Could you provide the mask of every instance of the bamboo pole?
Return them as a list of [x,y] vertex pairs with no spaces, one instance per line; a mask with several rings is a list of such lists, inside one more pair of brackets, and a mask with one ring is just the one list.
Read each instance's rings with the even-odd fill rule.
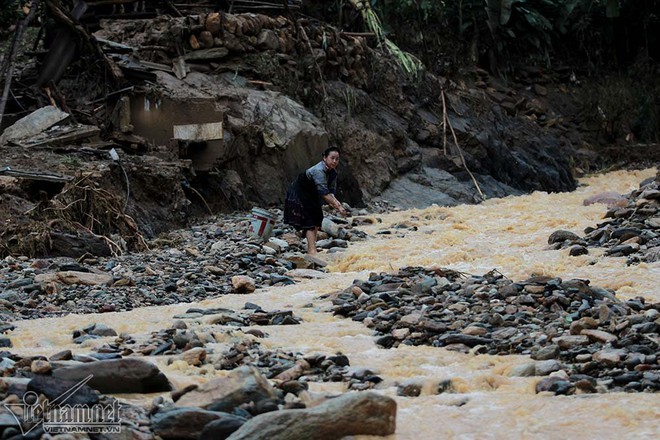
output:
[[443,129],[443,150],[445,157],[447,154],[447,135],[446,131],[447,127],[447,111],[444,91],[441,91],[441,95],[443,108],[443,119],[442,123]]

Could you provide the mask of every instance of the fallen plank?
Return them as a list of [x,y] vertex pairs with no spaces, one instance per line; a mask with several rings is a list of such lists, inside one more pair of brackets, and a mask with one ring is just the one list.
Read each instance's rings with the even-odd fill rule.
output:
[[106,46],[111,51],[122,53],[131,53],[135,51],[134,47],[129,46],[109,40],[104,39],[95,37],[98,43],[102,46]]
[[[54,231],[50,231],[50,240],[49,255],[54,256],[61,256],[74,258],[78,258],[86,254],[91,254],[95,256],[111,256],[111,250],[106,242],[102,238],[88,234],[81,233],[77,235]],[[102,276],[101,278],[96,278],[96,284],[107,284],[110,282],[107,278]],[[93,280],[87,279],[80,284],[88,284]],[[68,278],[62,278],[70,282],[73,279],[69,276]]]
[[68,182],[73,180],[73,177],[69,176],[65,176],[46,173],[29,171],[15,170],[9,167],[0,170],[0,175],[4,175],[19,178],[52,182]]
[[218,48],[203,49],[190,52],[184,55],[184,60],[189,61],[196,61],[215,60],[225,58],[229,54],[229,50],[224,47],[216,47]]
[[34,136],[42,132],[48,128],[68,118],[69,114],[54,106],[47,106],[39,109],[22,118],[6,129],[0,138],[0,145],[10,141],[13,142],[30,137]]
[[67,126],[59,127],[55,130],[44,132],[36,136],[15,143],[20,146],[25,147],[34,147],[48,144],[55,145],[59,145],[68,143],[72,143],[76,141],[89,138],[98,135],[100,131],[99,127],[83,125],[84,126]]

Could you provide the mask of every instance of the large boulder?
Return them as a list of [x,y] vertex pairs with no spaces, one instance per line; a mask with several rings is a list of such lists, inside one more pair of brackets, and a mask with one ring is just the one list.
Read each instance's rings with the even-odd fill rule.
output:
[[104,394],[127,393],[151,393],[171,390],[171,385],[166,377],[156,365],[140,359],[125,358],[85,363],[55,369],[52,374],[54,378],[78,382],[92,375],[93,377],[86,384]]
[[216,378],[185,394],[176,401],[176,407],[184,407],[195,406],[210,410],[231,412],[234,408],[244,403],[257,402],[267,399],[271,399],[276,396],[275,391],[266,378],[262,376],[256,368],[246,366],[234,370],[226,377]]
[[220,425],[224,427],[228,425],[235,430],[245,421],[238,417],[226,413],[210,411],[194,407],[187,407],[185,408],[173,408],[156,413],[152,418],[152,426],[153,432],[161,438],[165,439],[180,440],[186,439],[195,440],[199,438],[206,425],[216,421],[220,422],[213,426]]
[[[240,187],[250,199],[266,204],[280,203],[289,184],[297,174],[321,160],[321,154],[328,145],[328,133],[320,120],[302,105],[280,93],[249,88],[245,78],[226,75],[213,76],[193,72],[180,80],[164,72],[157,72],[159,88],[163,107],[172,108],[164,117],[172,124],[181,118],[179,110],[190,102],[196,102],[198,107],[202,105],[204,110],[182,112],[189,116],[185,123],[206,122],[209,113],[217,113],[225,123],[223,140],[207,141],[205,146],[195,146],[196,150],[189,149],[195,168],[207,169],[220,168],[225,173],[232,170],[232,179],[240,181],[231,183],[235,187]],[[153,130],[151,124],[138,125],[150,134]],[[194,153],[204,148],[213,150],[212,154]],[[200,164],[200,157],[212,163]]]
[[262,414],[250,420],[228,438],[230,440],[302,440],[308,439],[323,440],[333,440],[355,435],[378,435],[383,436],[393,434],[396,428],[396,403],[392,398],[371,392],[349,393],[329,400],[315,407],[306,409],[284,410]]

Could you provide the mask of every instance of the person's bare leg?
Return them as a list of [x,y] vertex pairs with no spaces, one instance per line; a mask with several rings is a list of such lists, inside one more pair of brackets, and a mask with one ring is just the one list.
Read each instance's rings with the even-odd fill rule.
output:
[[317,234],[317,230],[316,228],[314,229],[310,229],[305,231],[307,242],[307,253],[310,255],[316,255],[317,251],[316,248]]

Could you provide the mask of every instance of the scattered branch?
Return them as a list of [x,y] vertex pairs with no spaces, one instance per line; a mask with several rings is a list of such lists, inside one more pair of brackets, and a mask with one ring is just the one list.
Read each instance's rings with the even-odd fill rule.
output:
[[[444,120],[449,127],[456,147],[459,153],[463,166],[468,173],[472,179],[478,192],[480,195],[482,200],[486,199],[485,195],[483,194],[477,181],[473,174],[469,169],[466,162],[462,151],[459,145],[458,140],[445,108],[444,116]],[[441,92],[442,97],[443,107],[445,102],[445,94],[443,89]]]
[[442,91],[441,94],[443,109],[443,119],[442,123],[443,129],[443,150],[445,157],[447,154],[447,133],[446,133],[448,117],[447,116],[447,112],[445,96],[444,91]]
[[202,200],[208,211],[210,215],[213,215],[213,213],[210,207],[201,193],[191,186],[188,186],[188,188],[192,191]]
[[327,92],[325,86],[324,76],[323,75],[322,70],[315,57],[313,48],[309,39],[302,25],[301,26],[296,19],[296,23],[299,28],[300,33],[307,44],[311,56],[315,66],[317,68],[321,83],[323,94],[324,102],[328,99]]
[[66,229],[77,231],[81,230],[105,241],[114,253],[120,252],[121,248],[109,236],[116,233],[125,240],[130,248],[140,251],[148,250],[147,244],[134,219],[125,213],[120,199],[108,191],[86,181],[90,175],[86,175],[68,184],[63,191],[52,199],[49,207],[43,210],[49,218],[53,218]]

